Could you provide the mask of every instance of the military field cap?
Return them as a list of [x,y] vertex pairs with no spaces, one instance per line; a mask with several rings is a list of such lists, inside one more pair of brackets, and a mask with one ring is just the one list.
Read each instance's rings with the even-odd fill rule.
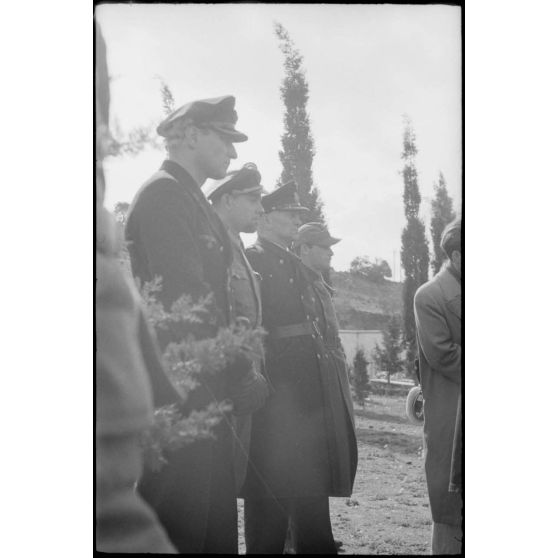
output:
[[295,182],[292,180],[279,187],[270,193],[262,197],[262,203],[265,213],[269,213],[273,211],[303,211],[308,212],[309,210],[305,207],[301,205],[299,199]]
[[161,122],[157,128],[157,133],[164,137],[170,137],[176,123],[185,118],[189,119],[196,125],[207,127],[230,138],[234,142],[245,142],[249,137],[234,128],[238,118],[237,114],[234,108],[235,104],[235,96],[228,95],[214,98],[194,101],[185,105],[174,111]]
[[254,163],[246,163],[241,169],[229,171],[223,179],[207,181],[202,187],[202,191],[209,200],[214,201],[218,199],[225,193],[232,193],[238,195],[256,193],[260,193],[264,190],[261,184],[261,175]]
[[298,235],[295,241],[295,245],[299,246],[302,244],[316,245],[326,247],[332,246],[342,240],[331,236],[326,226],[317,222],[311,222],[302,225],[298,230]]

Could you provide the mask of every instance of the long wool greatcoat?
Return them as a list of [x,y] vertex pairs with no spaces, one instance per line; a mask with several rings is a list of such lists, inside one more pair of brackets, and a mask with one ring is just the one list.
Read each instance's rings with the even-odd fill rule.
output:
[[461,524],[461,494],[449,492],[450,472],[458,401],[461,390],[461,283],[448,267],[444,267],[433,279],[419,288],[416,293],[414,302],[419,358],[421,385],[424,398],[424,433],[426,449],[425,466],[428,490],[433,522],[454,525]]
[[245,498],[271,497],[282,498],[328,496],[347,496],[351,494],[356,471],[357,453],[352,404],[348,383],[347,370],[338,340],[336,323],[332,319],[332,305],[325,313],[323,305],[331,304],[328,291],[313,288],[317,277],[311,275],[297,256],[264,239],[260,239],[245,252],[252,266],[262,277],[263,326],[268,332],[266,339],[266,373],[271,385],[271,394],[265,406],[253,415],[251,449],[247,478],[241,494]]
[[[178,164],[167,160],[156,174],[142,186],[131,206],[126,228],[133,274],[143,282],[152,280],[158,275],[162,277],[161,300],[167,307],[183,294],[191,295],[194,301],[209,293],[213,293],[213,304],[210,308],[210,322],[184,325],[161,340],[163,346],[170,340],[179,340],[189,334],[201,339],[214,336],[218,327],[228,325],[231,315],[229,276],[232,257],[229,236],[218,217],[189,173]],[[211,524],[222,523],[222,546],[211,546],[214,552],[236,552],[236,497],[232,458],[233,446],[231,430],[224,419],[214,430],[216,440],[197,441],[167,456],[169,464],[157,473],[146,473],[140,484],[140,492],[156,511],[161,521],[179,552],[186,553],[202,552],[207,549],[207,528],[211,509]],[[183,409],[184,413],[206,407],[209,402],[226,399],[229,379],[225,373],[198,379],[202,384],[189,395]],[[155,398],[155,407],[172,402],[167,398]],[[166,380],[152,376],[154,386]]]

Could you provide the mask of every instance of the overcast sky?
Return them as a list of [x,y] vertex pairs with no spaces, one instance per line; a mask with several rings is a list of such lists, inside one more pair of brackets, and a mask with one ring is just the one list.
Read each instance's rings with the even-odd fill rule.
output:
[[[401,167],[403,114],[409,114],[417,134],[419,187],[423,197],[422,212],[429,229],[428,212],[434,183],[443,171],[453,200],[460,207],[462,162],[461,129],[461,16],[459,7],[436,5],[264,5],[260,4],[200,5],[121,5],[101,5],[96,10],[107,44],[112,99],[111,118],[117,118],[124,130],[162,120],[163,112],[157,75],[167,81],[178,106],[195,99],[231,94],[237,98],[238,128],[249,136],[249,141],[236,146],[240,157],[230,165],[232,170],[251,160],[261,169],[263,185],[272,189],[281,171],[278,153],[283,126],[283,108],[279,90],[283,76],[282,57],[273,29],[274,20],[283,24],[303,56],[310,93],[308,107],[316,152],[313,165],[314,180],[320,191],[331,233],[344,240],[335,247],[334,269],[347,269],[352,259],[359,255],[385,258],[392,267],[396,252],[396,279],[399,275],[400,236],[404,223]],[[107,161],[107,207],[111,210],[117,201],[131,201],[139,186],[159,167],[165,152],[149,150],[135,157],[124,157]]]

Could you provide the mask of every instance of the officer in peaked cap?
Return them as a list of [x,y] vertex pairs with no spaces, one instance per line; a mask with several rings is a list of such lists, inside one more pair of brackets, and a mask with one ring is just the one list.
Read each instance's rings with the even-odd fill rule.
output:
[[300,202],[295,182],[291,180],[268,194],[262,197],[262,203],[265,213],[269,213],[276,211],[308,212],[309,210],[300,204]]
[[184,105],[170,114],[159,125],[156,130],[159,135],[166,138],[172,137],[182,125],[188,122],[215,130],[215,131],[228,137],[234,142],[245,142],[248,138],[245,134],[235,129],[235,125],[238,118],[235,108],[235,100],[234,96],[229,95],[225,96],[195,101]]
[[[272,392],[265,405],[252,416],[252,435],[247,476],[241,494],[244,500],[246,553],[281,554],[287,542],[289,525],[296,554],[316,553],[337,554],[329,514],[329,496],[347,497],[351,495],[357,463],[352,405],[346,369],[331,315],[333,307],[329,298],[330,312],[326,313],[319,301],[329,296],[325,286],[317,293],[313,283],[321,280],[321,275],[307,267],[288,247],[297,237],[302,215],[307,209],[300,204],[293,181],[261,198],[265,213],[258,229],[258,240],[246,252],[251,265],[261,276],[263,326],[267,332],[265,365]],[[313,225],[302,229],[313,239],[328,243],[337,241]]]
[[[236,129],[237,116],[234,97],[230,95],[188,103],[169,115],[156,129],[165,139],[168,156],[159,170],[140,189],[131,205],[125,231],[133,274],[143,282],[153,281],[156,276],[162,277],[162,288],[157,296],[167,309],[183,295],[189,296],[193,303],[205,298],[208,319],[201,323],[176,323],[158,336],[163,351],[169,342],[179,342],[191,336],[198,340],[216,337],[219,328],[234,324],[233,301],[229,279],[233,256],[233,250],[228,232],[200,188],[208,178],[219,180],[225,177],[231,161],[237,157],[233,143],[246,141],[247,136]],[[230,416],[214,428],[212,441],[198,440],[168,456],[168,464],[159,472],[146,474],[139,485],[139,491],[156,511],[166,531],[179,553],[238,553],[236,492],[233,457],[233,434]],[[232,388],[231,377],[252,363],[235,363],[228,365],[220,373],[201,378],[200,385],[191,391],[181,407],[184,415],[206,408],[209,404],[227,399],[233,402],[233,413],[245,403]]]
[[261,175],[254,163],[246,163],[241,169],[230,171],[226,174],[224,178],[219,180],[207,181],[201,189],[210,201],[215,202],[225,193],[236,195],[243,195],[252,194],[261,199],[261,195],[264,190],[261,184]]
[[[251,329],[260,327],[262,318],[259,278],[252,268],[246,257],[240,233],[255,233],[263,209],[261,205],[261,195],[263,188],[261,184],[261,176],[255,164],[247,163],[241,169],[229,172],[224,179],[207,183],[203,189],[228,231],[233,249],[233,258],[230,282],[235,318]],[[235,392],[242,401],[233,417],[233,425],[236,433],[234,452],[235,475],[238,489],[242,486],[246,473],[251,432],[252,414],[263,405],[268,394],[268,386],[264,376],[263,361],[257,360],[251,370],[247,370],[235,385]]]

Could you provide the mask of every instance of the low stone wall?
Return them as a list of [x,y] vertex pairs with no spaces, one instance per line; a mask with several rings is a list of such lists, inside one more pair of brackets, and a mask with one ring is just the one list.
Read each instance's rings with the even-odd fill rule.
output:
[[383,395],[388,395],[401,396],[406,397],[409,391],[414,387],[414,383],[400,382],[391,382],[389,385],[386,380],[376,379],[370,379],[371,391],[372,394]]

